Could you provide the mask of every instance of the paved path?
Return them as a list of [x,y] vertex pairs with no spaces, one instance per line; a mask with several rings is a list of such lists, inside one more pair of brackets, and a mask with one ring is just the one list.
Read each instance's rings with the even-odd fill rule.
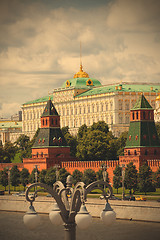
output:
[[[160,224],[158,223],[137,222],[121,220],[117,220],[115,224],[107,228],[102,223],[99,219],[93,219],[93,222],[89,229],[84,231],[77,229],[77,240],[153,240],[159,240],[160,234]],[[7,212],[0,211],[0,239],[5,240],[46,240],[64,240],[64,233],[63,226],[56,227],[50,223],[48,216],[45,214],[41,215],[42,224],[36,230],[32,231],[27,230],[23,223],[23,213]]]

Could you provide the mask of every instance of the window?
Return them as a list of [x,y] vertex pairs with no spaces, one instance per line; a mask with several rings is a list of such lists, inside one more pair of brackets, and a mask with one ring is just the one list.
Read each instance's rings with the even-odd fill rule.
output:
[[43,126],[44,124],[44,118],[43,120]]
[[104,110],[103,104],[102,103],[101,107],[102,113]]
[[148,151],[146,149],[145,151],[145,155],[148,155]]
[[54,123],[54,121],[52,117],[52,126]]
[[137,155],[137,151],[135,149],[134,151],[134,155]]
[[132,118],[134,121],[134,111],[132,114]]
[[147,118],[146,117],[146,115],[144,111],[143,113],[143,119]]
[[47,118],[46,121],[46,126],[48,122],[47,123]]
[[106,103],[106,111],[108,111],[108,103]]
[[130,150],[128,150],[128,155],[130,155]]
[[128,103],[127,101],[125,106],[126,110],[129,110],[129,101]]
[[154,155],[157,155],[157,150],[155,148],[154,153]]
[[90,106],[88,106],[88,113],[90,113]]
[[122,110],[122,101],[119,101],[119,110]]
[[136,112],[136,119],[138,119],[138,112]]
[[122,121],[122,116],[120,114],[119,118],[119,122],[121,125]]
[[129,123],[129,116],[126,116],[125,121],[127,123]]

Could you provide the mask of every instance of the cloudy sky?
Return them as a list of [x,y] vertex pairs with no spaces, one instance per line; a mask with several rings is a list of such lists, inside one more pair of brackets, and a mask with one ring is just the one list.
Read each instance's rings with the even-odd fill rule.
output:
[[19,111],[22,104],[30,100],[45,96],[55,88],[60,87],[64,81],[72,77],[79,70],[80,40],[82,43],[82,61],[84,70],[88,73],[90,77],[97,78],[104,85],[115,82],[125,81],[144,82],[153,82],[160,83],[160,0],[51,0],[0,0],[0,117],[7,117]]

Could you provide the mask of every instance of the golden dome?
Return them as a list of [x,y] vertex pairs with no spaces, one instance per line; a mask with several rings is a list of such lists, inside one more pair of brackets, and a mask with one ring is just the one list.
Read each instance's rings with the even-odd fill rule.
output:
[[156,101],[160,101],[160,95],[156,97]]
[[74,73],[74,78],[89,78],[89,75],[85,72],[83,70],[82,65],[81,63],[80,68],[79,73],[78,71],[75,75]]

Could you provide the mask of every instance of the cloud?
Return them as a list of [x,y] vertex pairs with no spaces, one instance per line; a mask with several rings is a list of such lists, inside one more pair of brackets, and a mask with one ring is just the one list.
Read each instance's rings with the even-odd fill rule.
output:
[[[7,0],[0,2],[0,73],[1,103],[20,105],[25,102],[46,95],[55,88],[60,87],[67,79],[72,78],[74,74],[79,70],[80,56],[80,41],[82,41],[82,60],[84,69],[90,76],[98,79],[104,84],[123,81],[134,81],[149,82],[154,81],[159,82],[160,70],[160,58],[159,53],[160,49],[159,12],[159,1],[139,0],[90,1],[90,4],[83,1],[75,1],[27,0],[15,0],[11,1]],[[10,114],[11,108],[9,108],[8,114]]]
[[136,31],[146,31],[153,32],[159,30],[160,30],[160,24],[159,26],[160,18],[160,4],[159,0],[133,0],[135,1],[129,0],[117,0],[113,6],[112,4],[112,8],[109,15],[107,19],[107,25],[111,28],[117,31],[127,31],[131,32]]

